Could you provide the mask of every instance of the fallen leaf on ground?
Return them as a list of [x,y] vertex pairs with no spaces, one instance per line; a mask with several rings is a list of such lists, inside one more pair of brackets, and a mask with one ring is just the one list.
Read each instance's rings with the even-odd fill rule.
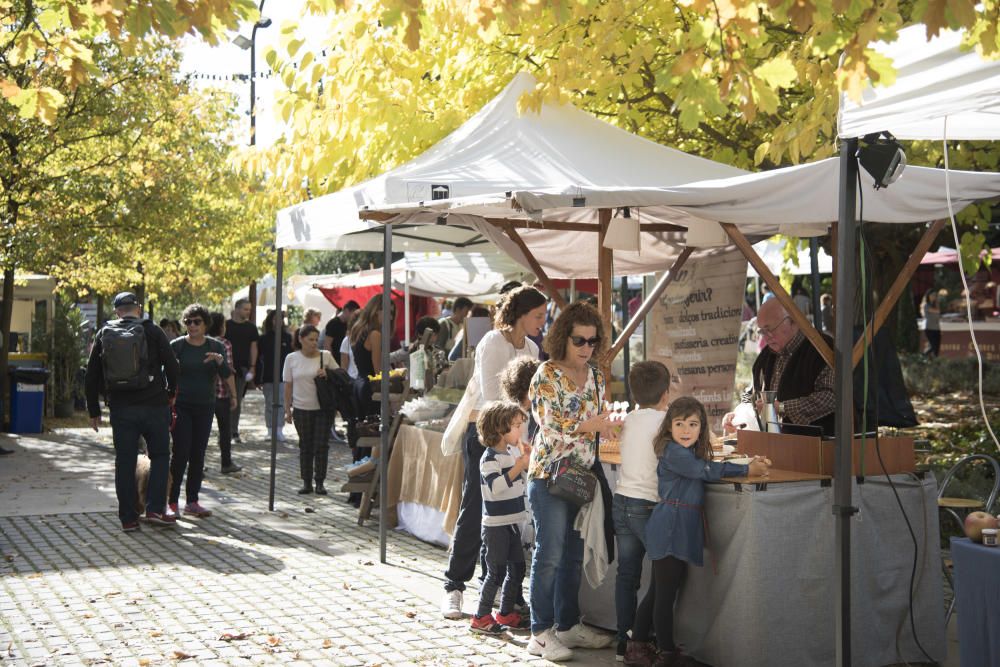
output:
[[344,582],[343,585],[343,589],[348,590],[352,590],[352,586],[346,582]]
[[404,614],[408,618],[415,618],[417,614],[415,611],[409,611]]
[[192,659],[194,656],[179,650],[173,651],[173,655],[175,659],[180,660]]
[[269,644],[272,646],[277,646],[281,644],[282,640],[278,637],[273,635],[268,637],[267,642]]
[[163,632],[158,630],[150,632],[150,636],[153,637],[159,637],[163,636]]
[[333,644],[331,640],[329,639],[325,639],[323,643],[323,648],[331,648]]
[[239,640],[243,640],[249,638],[252,634],[248,632],[243,632],[235,634],[226,632],[222,634],[219,638],[220,640],[229,642]]
[[138,662],[139,666],[141,667],[145,667],[151,664],[151,660],[148,658],[141,658]]
[[305,513],[314,513],[316,510],[314,508],[310,507],[305,507],[304,509]]

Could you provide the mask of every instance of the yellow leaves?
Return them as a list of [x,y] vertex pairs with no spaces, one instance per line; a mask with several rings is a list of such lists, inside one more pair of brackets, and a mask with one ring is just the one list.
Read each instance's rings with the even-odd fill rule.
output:
[[776,57],[755,68],[753,74],[774,89],[781,88],[787,88],[793,85],[797,78],[797,73],[795,67],[787,53],[781,53]]
[[787,11],[792,24],[799,32],[806,32],[811,26],[813,21],[813,17],[816,10],[815,5],[809,0],[791,0],[791,4]]
[[21,93],[21,89],[13,80],[0,80],[0,95],[7,99],[15,98],[17,96]]

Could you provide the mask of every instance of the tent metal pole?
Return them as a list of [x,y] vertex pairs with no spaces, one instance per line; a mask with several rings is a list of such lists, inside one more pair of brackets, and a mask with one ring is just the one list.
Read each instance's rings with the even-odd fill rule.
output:
[[411,323],[410,300],[410,280],[409,282],[410,273],[408,269],[404,274],[404,345],[409,345],[411,338]]
[[859,140],[853,138],[842,141],[840,158],[839,215],[837,231],[837,260],[836,289],[838,297],[835,325],[835,368],[836,426],[834,476],[835,556],[835,570],[839,593],[835,606],[836,662],[837,667],[850,667],[851,661],[851,519],[858,509],[852,506],[852,455],[854,420],[853,379],[853,330],[855,303],[855,261],[857,186],[858,164],[855,156]]
[[390,412],[390,369],[389,352],[392,329],[391,274],[392,254],[392,224],[387,222],[384,226],[384,249],[382,315],[381,376],[381,442],[379,460],[379,531],[380,563],[386,563],[387,529],[386,515],[387,511],[389,441],[391,417]]
[[283,303],[283,257],[283,248],[277,248],[276,270],[275,317],[279,321],[271,323],[274,333],[272,376],[272,383],[274,390],[272,397],[272,404],[264,409],[270,409],[272,417],[270,435],[271,447],[270,460],[269,499],[268,510],[274,512],[277,446],[277,433],[283,423],[284,417],[280,409],[283,399],[283,387],[280,381],[282,372],[281,363],[281,342],[283,331],[284,321],[281,315]]
[[812,319],[813,323],[818,331],[822,331],[822,323],[820,317],[820,292],[821,290],[818,258],[819,250],[819,241],[817,237],[811,237],[809,241],[810,247],[810,262],[812,291],[811,289]]

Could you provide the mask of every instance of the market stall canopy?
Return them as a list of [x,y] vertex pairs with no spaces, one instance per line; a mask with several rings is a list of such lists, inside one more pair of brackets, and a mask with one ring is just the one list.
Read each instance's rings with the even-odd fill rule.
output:
[[[536,81],[530,74],[521,73],[494,99],[468,121],[414,160],[358,185],[281,210],[277,217],[276,246],[292,249],[380,250],[382,246],[381,226],[374,221],[358,219],[360,209],[376,210],[399,204],[507,193],[514,190],[589,187],[665,186],[741,174],[745,171],[668,148],[606,123],[570,105],[543,104],[539,113],[518,111],[518,99],[535,88]],[[491,244],[477,229],[459,226],[451,222],[414,231],[397,225],[393,242],[395,251],[478,251]],[[512,212],[508,202],[500,201],[496,211],[505,217]],[[596,211],[583,212],[596,220]]]
[[[946,264],[954,264],[959,262],[959,255],[957,251],[953,249],[945,247],[941,247],[938,251],[927,253],[921,261],[921,265]],[[991,248],[992,261],[996,262],[1000,262],[1000,248]],[[985,256],[986,252],[984,249],[979,255]]]
[[898,39],[892,43],[878,42],[871,47],[892,60],[898,74],[893,85],[865,88],[860,105],[843,94],[837,119],[839,137],[859,137],[887,130],[898,138],[920,140],[965,139],[1000,139],[1000,60],[987,60],[974,50],[961,46],[961,33],[945,30],[928,42],[924,25],[915,25],[900,31]]

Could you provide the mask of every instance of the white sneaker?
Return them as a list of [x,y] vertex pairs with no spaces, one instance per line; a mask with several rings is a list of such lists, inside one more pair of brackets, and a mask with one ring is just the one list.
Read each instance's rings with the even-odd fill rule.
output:
[[529,654],[542,657],[543,659],[555,662],[570,660],[573,658],[573,651],[562,642],[553,628],[549,628],[538,635],[532,635],[528,643],[527,648]]
[[276,439],[278,442],[282,442],[282,443],[286,441],[286,437],[283,431],[283,430],[278,429],[276,433]]
[[463,592],[459,590],[453,590],[446,592],[441,604],[441,609],[443,617],[450,620],[459,620],[463,618]]
[[561,643],[570,648],[578,647],[595,649],[604,648],[611,645],[613,639],[612,635],[597,632],[580,623],[565,631],[556,631],[556,635]]

